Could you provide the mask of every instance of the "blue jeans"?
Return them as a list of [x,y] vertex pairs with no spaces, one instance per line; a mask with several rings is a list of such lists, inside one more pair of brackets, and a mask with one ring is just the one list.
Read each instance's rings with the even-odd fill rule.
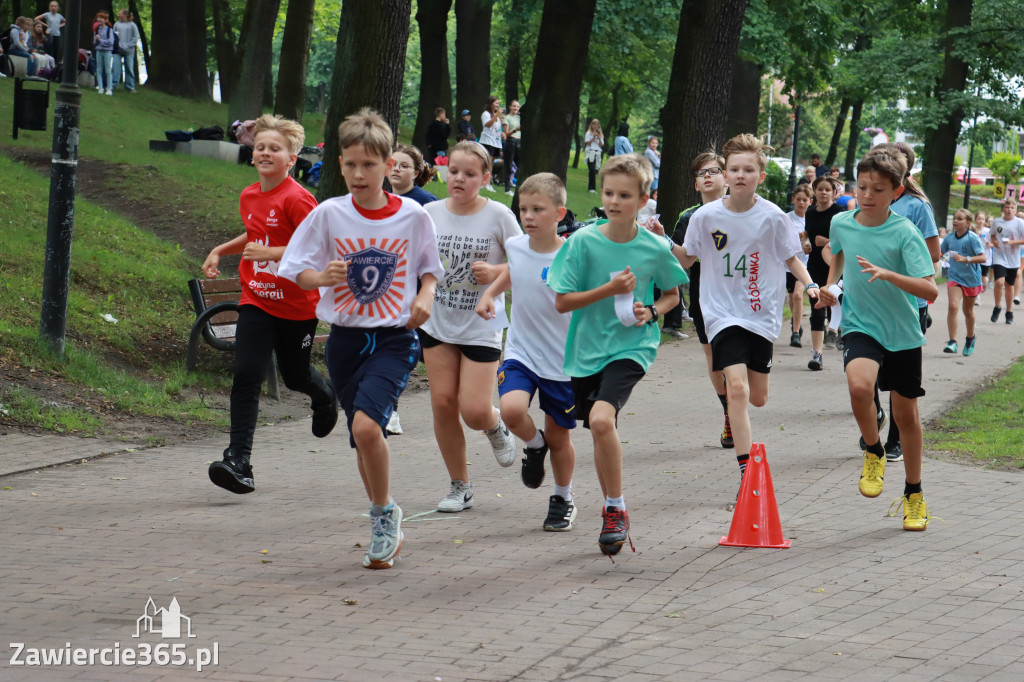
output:
[[114,90],[118,87],[121,77],[123,68],[125,78],[124,82],[126,90],[134,90],[135,86],[134,59],[134,54],[123,56],[118,53],[112,53],[112,77]]
[[101,89],[108,90],[112,88],[111,82],[112,74],[112,53],[108,51],[95,50],[97,65],[97,71],[96,75],[97,81],[97,86]]

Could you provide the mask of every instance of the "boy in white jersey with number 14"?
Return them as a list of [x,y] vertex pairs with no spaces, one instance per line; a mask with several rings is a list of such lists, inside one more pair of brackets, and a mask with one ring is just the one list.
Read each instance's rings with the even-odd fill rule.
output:
[[785,213],[775,205],[756,194],[757,187],[765,178],[766,158],[762,141],[749,133],[731,138],[722,148],[726,163],[725,173],[730,194],[722,199],[706,204],[694,213],[683,245],[674,250],[683,266],[688,267],[699,257],[702,271],[701,300],[707,335],[711,341],[713,370],[724,372],[729,399],[728,410],[742,479],[752,445],[752,437],[747,403],[762,407],[767,402],[774,341],[781,331],[787,268],[805,287],[811,299],[817,297],[818,285],[813,283],[800,258],[802,250]]
[[[496,316],[494,297],[511,288],[513,293],[510,325],[505,345],[504,361],[497,371],[502,418],[510,430],[526,444],[521,474],[523,482],[528,488],[539,488],[545,475],[544,460],[549,450],[555,483],[543,529],[549,531],[567,531],[572,529],[577,513],[571,492],[575,455],[569,432],[575,427],[574,395],[570,380],[563,370],[566,343],[571,314],[558,312],[555,305],[555,292],[547,286],[548,272],[564,241],[557,233],[558,224],[565,214],[566,190],[561,180],[553,173],[539,173],[526,179],[519,187],[520,216],[526,234],[511,237],[504,243],[509,266],[482,295],[476,309],[481,318],[492,319]],[[545,414],[544,430],[538,430],[527,412],[535,393],[539,395],[539,407]]]
[[[350,446],[356,450],[358,469],[371,504],[371,540],[362,566],[374,569],[390,568],[400,549],[402,511],[390,495],[390,462],[386,425],[418,359],[421,347],[415,330],[431,315],[436,281],[445,274],[438,254],[435,224],[416,201],[382,191],[383,181],[393,165],[393,133],[378,113],[366,108],[346,118],[338,130],[341,171],[351,194],[327,200],[311,212],[296,231],[281,261],[279,273],[305,289],[322,289],[317,317],[332,324],[325,355],[331,379],[347,419]],[[417,280],[423,285],[417,294]]]

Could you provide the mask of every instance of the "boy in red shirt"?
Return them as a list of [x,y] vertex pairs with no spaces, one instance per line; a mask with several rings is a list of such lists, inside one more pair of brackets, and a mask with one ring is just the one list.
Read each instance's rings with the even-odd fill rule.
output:
[[239,495],[255,490],[250,460],[253,436],[258,417],[260,388],[276,351],[278,366],[287,388],[310,395],[313,410],[312,433],[321,439],[331,432],[337,421],[338,403],[331,384],[310,366],[310,353],[318,322],[315,311],[319,298],[318,290],[308,291],[277,275],[280,260],[294,231],[317,203],[313,196],[288,175],[304,140],[304,130],[297,122],[266,114],[255,122],[253,160],[260,180],[244,189],[240,198],[240,212],[247,232],[212,249],[202,267],[207,277],[216,278],[221,256],[242,253],[238,271],[243,286],[236,330],[234,379],[230,402],[230,443],[221,461],[212,463],[208,472],[213,483]]

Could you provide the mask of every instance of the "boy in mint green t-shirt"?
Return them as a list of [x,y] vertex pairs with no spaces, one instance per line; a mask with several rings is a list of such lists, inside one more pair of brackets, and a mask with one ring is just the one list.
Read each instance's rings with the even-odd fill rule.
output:
[[[679,297],[675,287],[689,280],[664,239],[637,225],[637,211],[646,204],[653,175],[649,160],[630,154],[613,157],[600,171],[602,202],[609,221],[576,232],[559,251],[548,275],[548,284],[556,293],[556,307],[560,313],[573,311],[567,339],[564,372],[570,377],[575,397],[576,416],[591,432],[594,443],[595,466],[605,500],[602,513],[603,525],[598,545],[609,556],[617,554],[628,537],[629,522],[622,491],[622,451],[616,427],[617,416],[633,389],[653,363],[660,340],[657,317],[675,307]],[[652,300],[655,284],[663,293],[657,301]]]
[[926,243],[913,223],[889,211],[890,203],[901,194],[907,167],[904,155],[883,149],[869,152],[858,165],[857,194],[859,209],[836,216],[832,222],[829,248],[833,254],[826,288],[820,292],[818,307],[836,304],[836,295],[827,289],[842,279],[844,283],[842,314],[844,361],[853,411],[866,445],[859,489],[865,497],[877,497],[882,491],[886,457],[880,440],[874,396],[875,382],[892,396],[892,417],[900,429],[906,477],[904,496],[897,501],[904,507],[904,530],[925,531],[929,519],[921,485],[922,428],[916,400],[923,395],[921,346],[926,342],[920,327],[915,296],[934,302],[938,292],[934,279],[934,269]]

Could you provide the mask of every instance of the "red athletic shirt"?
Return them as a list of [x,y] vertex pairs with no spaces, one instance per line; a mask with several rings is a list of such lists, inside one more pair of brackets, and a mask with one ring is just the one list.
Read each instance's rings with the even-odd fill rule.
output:
[[[283,247],[287,245],[297,227],[317,203],[311,194],[290,177],[270,191],[262,192],[259,181],[243,190],[240,199],[240,211],[249,241],[259,242],[269,247]],[[313,319],[319,298],[319,290],[306,291],[291,281],[277,276],[279,261],[254,262],[241,259],[239,266],[239,274],[243,287],[240,304],[252,304],[279,318],[294,320]]]

